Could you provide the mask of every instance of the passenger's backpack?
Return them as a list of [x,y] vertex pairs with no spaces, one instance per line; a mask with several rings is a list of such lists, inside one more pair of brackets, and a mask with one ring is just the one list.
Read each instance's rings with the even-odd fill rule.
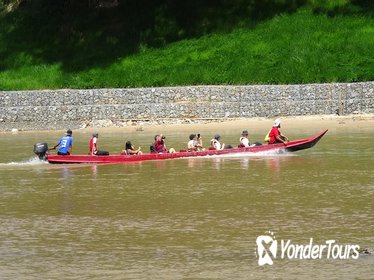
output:
[[157,152],[155,147],[154,144],[151,144],[150,147],[150,152],[152,153],[156,153]]
[[269,143],[270,142],[270,138],[269,135],[271,131],[270,129],[269,131],[265,137],[264,139],[265,143]]

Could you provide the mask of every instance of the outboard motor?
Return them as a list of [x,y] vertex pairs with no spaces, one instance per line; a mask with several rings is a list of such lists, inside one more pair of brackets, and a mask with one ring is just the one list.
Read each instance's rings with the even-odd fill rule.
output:
[[47,153],[49,149],[48,148],[48,144],[46,143],[38,143],[34,144],[34,153],[38,156],[40,160],[46,160],[46,153]]

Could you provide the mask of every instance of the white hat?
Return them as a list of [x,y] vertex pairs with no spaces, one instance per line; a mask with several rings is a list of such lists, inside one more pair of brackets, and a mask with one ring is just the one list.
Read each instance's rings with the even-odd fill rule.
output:
[[275,120],[273,124],[273,127],[278,127],[281,123],[281,118],[280,120],[279,118]]

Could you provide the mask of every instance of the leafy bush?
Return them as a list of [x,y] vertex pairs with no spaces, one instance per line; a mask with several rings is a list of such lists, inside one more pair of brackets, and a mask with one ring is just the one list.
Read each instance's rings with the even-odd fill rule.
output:
[[[0,89],[22,89],[70,87],[74,88],[151,86],[205,84],[300,83],[373,80],[373,23],[371,2],[362,0],[294,0],[290,1],[278,0],[225,0],[185,1],[123,0],[118,7],[110,9],[91,8],[86,1],[46,0],[25,1],[14,11],[0,17]],[[2,8],[11,2],[1,0]]]

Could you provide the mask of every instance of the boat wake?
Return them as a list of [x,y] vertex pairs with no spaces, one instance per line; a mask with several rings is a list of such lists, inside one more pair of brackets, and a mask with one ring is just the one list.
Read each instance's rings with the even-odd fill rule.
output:
[[0,166],[34,166],[48,164],[48,162],[46,161],[41,160],[37,157],[33,157],[27,160],[15,162],[1,163],[0,162]]

